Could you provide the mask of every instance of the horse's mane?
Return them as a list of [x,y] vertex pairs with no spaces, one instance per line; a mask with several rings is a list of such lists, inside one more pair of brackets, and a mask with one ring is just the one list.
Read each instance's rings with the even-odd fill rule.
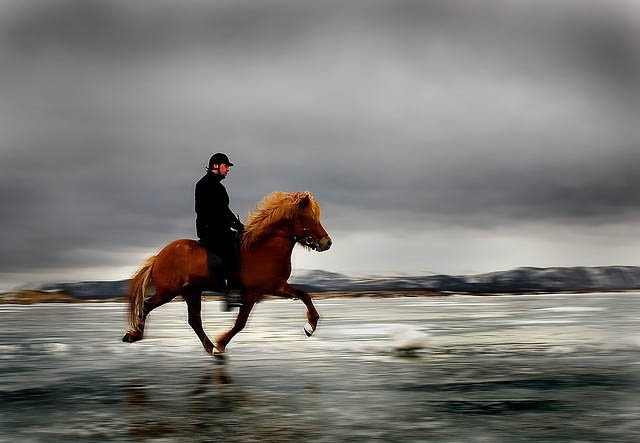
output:
[[307,197],[309,202],[307,209],[316,221],[320,222],[320,207],[310,192],[306,191],[301,192],[273,192],[267,195],[249,212],[241,244],[243,249],[246,249],[258,241],[266,234],[272,232],[274,225],[283,220],[290,220],[294,218],[300,210],[299,204]]

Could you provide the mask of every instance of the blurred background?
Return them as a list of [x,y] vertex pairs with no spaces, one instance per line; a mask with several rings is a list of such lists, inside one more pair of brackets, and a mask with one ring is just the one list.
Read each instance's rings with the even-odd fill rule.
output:
[[202,1],[84,0],[25,0],[0,2],[0,289],[43,280],[124,279],[165,244],[177,238],[194,236],[193,188],[211,154],[225,151],[236,165],[225,182],[233,209],[242,216],[268,192],[310,189],[322,206],[324,223],[335,245],[326,255],[295,251],[294,267],[357,274],[477,273],[523,266],[634,265],[640,245],[640,156],[638,120],[640,59],[640,3],[636,1],[504,0],[289,1],[237,0]]

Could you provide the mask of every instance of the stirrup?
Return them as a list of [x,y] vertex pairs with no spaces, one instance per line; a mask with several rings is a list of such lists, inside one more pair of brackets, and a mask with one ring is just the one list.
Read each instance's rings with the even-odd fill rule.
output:
[[232,310],[232,309],[236,307],[240,308],[243,304],[242,297],[242,293],[238,290],[229,290],[224,293],[223,299],[223,303],[222,307],[223,311],[228,312]]

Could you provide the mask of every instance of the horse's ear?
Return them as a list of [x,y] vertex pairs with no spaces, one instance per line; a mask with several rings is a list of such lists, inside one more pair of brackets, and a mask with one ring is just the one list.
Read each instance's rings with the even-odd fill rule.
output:
[[309,194],[303,194],[305,195],[301,196],[298,202],[299,207],[303,209],[307,207],[309,205],[310,201]]

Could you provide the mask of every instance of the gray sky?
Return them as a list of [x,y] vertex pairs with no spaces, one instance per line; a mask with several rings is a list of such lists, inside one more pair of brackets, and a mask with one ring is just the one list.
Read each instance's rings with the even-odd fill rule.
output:
[[322,205],[324,225],[333,237],[334,247],[323,255],[296,249],[293,266],[353,274],[476,273],[522,266],[637,265],[640,252],[640,131],[637,118],[640,101],[640,1],[499,0],[281,1],[247,0],[203,1],[103,1],[15,0],[0,5],[0,288],[44,280],[127,279],[144,259],[175,238],[194,237],[193,188],[212,152],[227,152],[236,165],[226,181],[234,210],[243,215],[269,191],[309,189]]

